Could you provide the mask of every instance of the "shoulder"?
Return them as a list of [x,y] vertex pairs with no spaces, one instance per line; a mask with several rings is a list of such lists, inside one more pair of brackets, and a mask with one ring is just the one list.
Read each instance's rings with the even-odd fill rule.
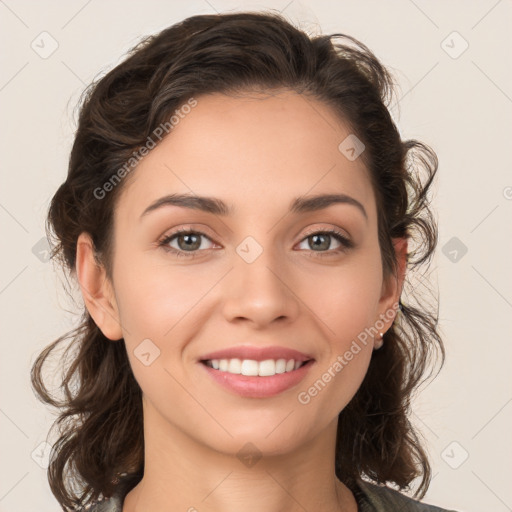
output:
[[105,497],[101,492],[98,499],[86,506],[79,509],[75,512],[122,512],[126,496],[136,483],[140,481],[141,475],[140,473],[135,473],[125,478],[124,478],[128,473],[122,473],[118,475],[116,486],[114,492],[110,497]]
[[[402,512],[457,512],[432,505],[422,503],[407,496],[393,489],[363,481],[359,481],[357,484],[361,501],[360,512],[394,512],[399,509]],[[89,506],[82,509],[85,512],[122,512],[122,498],[120,494],[116,493],[110,498],[99,499]]]
[[116,494],[109,498],[101,498],[97,500],[88,506],[82,508],[78,512],[122,512],[122,501],[119,495]]
[[361,512],[383,512],[400,510],[402,512],[456,512],[456,511],[444,509],[433,505],[422,503],[407,496],[393,489],[363,481],[359,481],[358,486],[364,499],[364,504],[361,508]]

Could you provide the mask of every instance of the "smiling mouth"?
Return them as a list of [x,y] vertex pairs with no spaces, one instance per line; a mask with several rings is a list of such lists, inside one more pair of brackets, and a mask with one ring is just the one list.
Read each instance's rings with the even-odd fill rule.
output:
[[270,359],[259,361],[248,359],[243,359],[233,358],[231,359],[215,359],[201,360],[200,362],[206,366],[215,370],[222,372],[238,375],[261,377],[267,377],[281,374],[294,372],[300,368],[313,362],[315,360],[311,359],[304,361],[299,361],[292,359]]

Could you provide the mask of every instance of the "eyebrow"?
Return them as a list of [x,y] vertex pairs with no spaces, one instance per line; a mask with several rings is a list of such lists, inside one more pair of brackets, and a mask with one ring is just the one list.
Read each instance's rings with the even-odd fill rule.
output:
[[[153,211],[165,206],[175,206],[202,211],[216,215],[223,216],[233,215],[234,209],[223,201],[217,198],[208,197],[186,194],[171,194],[162,197],[156,200],[147,207],[140,216],[141,218]],[[303,213],[316,211],[324,209],[334,204],[345,204],[354,206],[368,219],[367,213],[364,207],[359,201],[352,197],[345,194],[319,194],[319,195],[304,197],[298,197],[293,200],[290,207],[290,213]]]

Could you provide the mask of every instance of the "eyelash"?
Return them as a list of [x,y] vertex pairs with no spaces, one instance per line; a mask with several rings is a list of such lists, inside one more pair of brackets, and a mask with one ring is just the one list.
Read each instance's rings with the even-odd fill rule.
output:
[[[339,249],[324,251],[310,251],[315,253],[314,257],[330,257],[346,251],[354,247],[354,243],[343,235],[342,233],[335,229],[328,229],[309,232],[301,239],[301,242],[314,235],[329,235],[336,239],[341,245]],[[158,242],[158,246],[163,248],[166,251],[174,254],[178,257],[185,257],[191,259],[199,255],[199,253],[204,251],[198,250],[189,252],[176,249],[168,246],[171,241],[178,236],[184,234],[193,234],[203,236],[211,240],[206,234],[199,231],[183,228],[181,228],[168,235]]]

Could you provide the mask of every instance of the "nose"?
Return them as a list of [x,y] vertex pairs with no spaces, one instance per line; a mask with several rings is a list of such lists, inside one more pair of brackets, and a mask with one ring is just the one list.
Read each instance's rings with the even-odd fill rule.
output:
[[250,263],[235,254],[234,261],[234,266],[224,283],[225,287],[223,309],[224,317],[230,322],[249,322],[253,328],[260,329],[278,321],[283,324],[292,322],[297,318],[300,308],[300,301],[293,291],[293,281],[289,272],[285,272],[282,267],[277,266],[275,261],[270,257],[270,250],[264,250],[256,260]]

